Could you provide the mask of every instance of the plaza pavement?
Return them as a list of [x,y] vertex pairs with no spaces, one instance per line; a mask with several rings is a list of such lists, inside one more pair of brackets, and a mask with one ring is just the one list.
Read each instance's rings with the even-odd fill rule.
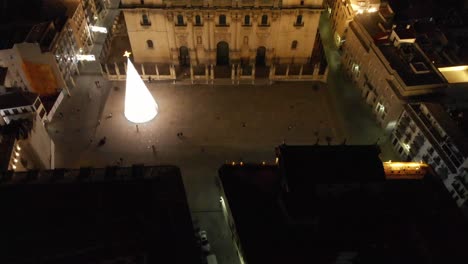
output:
[[[57,146],[57,167],[70,167],[75,168],[83,166],[102,167],[115,164],[122,157],[124,166],[139,163],[148,165],[163,164],[174,164],[181,168],[189,203],[194,221],[207,230],[214,252],[221,263],[238,263],[228,228],[224,220],[219,202],[219,194],[216,184],[217,169],[226,161],[263,162],[274,162],[274,148],[285,140],[287,144],[316,144],[318,134],[321,144],[326,144],[325,137],[330,136],[334,144],[342,142],[343,138],[335,111],[330,107],[329,94],[325,85],[317,82],[317,90],[312,83],[281,83],[270,85],[175,85],[171,83],[146,83],[159,105],[159,114],[155,119],[145,124],[135,125],[126,120],[123,114],[124,104],[125,82],[107,82],[97,76],[79,76],[77,80],[77,87],[61,106],[58,111],[64,113],[64,118],[55,120],[48,126]],[[102,147],[97,147],[97,141],[105,136],[108,142]],[[94,81],[100,79],[101,88],[96,88]],[[183,140],[176,137],[178,132],[184,132]],[[151,145],[155,145],[156,153],[153,152]],[[111,112],[113,118],[106,118]],[[89,100],[88,92],[93,96]]]

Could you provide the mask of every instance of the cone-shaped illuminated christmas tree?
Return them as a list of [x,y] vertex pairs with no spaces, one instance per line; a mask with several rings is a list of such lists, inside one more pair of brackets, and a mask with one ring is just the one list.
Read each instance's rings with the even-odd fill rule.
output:
[[127,75],[126,82],[125,105],[124,113],[126,118],[130,121],[134,123],[142,123],[147,122],[151,120],[157,115],[158,111],[158,106],[151,94],[133,65],[129,58],[131,52],[127,52],[123,55],[127,57]]

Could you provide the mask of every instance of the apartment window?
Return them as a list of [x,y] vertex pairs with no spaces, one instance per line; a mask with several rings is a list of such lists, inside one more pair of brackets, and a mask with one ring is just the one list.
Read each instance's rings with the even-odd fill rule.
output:
[[296,22],[295,24],[296,26],[300,26],[303,25],[303,20],[301,19],[303,19],[302,15],[298,15],[296,18]]
[[266,15],[262,15],[261,20],[261,25],[268,25],[268,16]]
[[200,26],[201,24],[201,19],[200,15],[196,15],[195,18],[195,25]]
[[304,1],[302,0],[300,2],[301,7],[302,6],[304,5]]
[[244,18],[244,25],[250,25],[250,16],[248,15],[247,14]]
[[295,40],[293,42],[292,40],[291,49],[293,50],[297,49],[298,42]]
[[142,17],[141,25],[151,25],[150,20],[149,22],[148,16],[147,14],[143,14]]
[[144,0],[140,0],[140,2],[143,6],[144,4]]
[[184,25],[184,19],[182,15],[177,15],[177,25],[181,26]]
[[151,40],[147,40],[147,47],[151,49],[155,48],[154,47],[153,41]]
[[226,25],[226,16],[224,15],[220,15],[219,18],[219,25]]
[[12,109],[14,115],[15,114],[19,114],[19,113],[18,109],[14,108],[16,109]]

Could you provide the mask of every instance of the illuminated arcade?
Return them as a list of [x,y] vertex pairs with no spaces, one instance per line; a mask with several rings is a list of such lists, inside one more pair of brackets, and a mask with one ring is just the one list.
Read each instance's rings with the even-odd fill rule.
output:
[[126,118],[131,122],[136,123],[143,123],[147,122],[151,120],[157,115],[158,111],[158,106],[153,97],[146,86],[133,65],[129,58],[131,53],[126,51],[124,55],[127,59],[127,75],[126,82],[125,105],[124,113]]

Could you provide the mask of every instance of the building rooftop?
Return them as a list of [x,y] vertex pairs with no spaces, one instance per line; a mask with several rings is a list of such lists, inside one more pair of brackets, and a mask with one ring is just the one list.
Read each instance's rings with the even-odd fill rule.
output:
[[464,157],[468,157],[468,106],[464,109],[457,108],[451,109],[447,106],[441,104],[433,103],[424,103],[424,104],[432,115],[437,121],[449,136],[453,142],[462,153]]
[[32,105],[38,96],[38,95],[33,93],[27,92],[9,92],[11,93],[7,93],[0,95],[0,109],[6,109]]
[[[415,86],[437,84],[443,85],[446,81],[438,71],[427,58],[422,50],[416,44],[403,42],[396,46],[394,44],[390,38],[391,34],[391,28],[387,28],[388,24],[383,21],[381,16],[377,13],[366,14],[357,16],[356,19],[365,29],[391,66],[398,74],[404,82],[406,86]],[[416,38],[416,33],[413,27],[405,24],[401,24],[394,29],[395,34],[402,40]],[[382,31],[381,25],[385,27],[387,31]]]
[[78,263],[82,264],[127,263],[199,263],[200,258],[197,250],[191,218],[179,168],[172,166],[159,166],[153,167],[136,166],[129,168],[109,167],[105,169],[97,169],[83,168],[79,170],[58,169],[51,171],[32,171],[21,173],[4,172],[0,178],[3,182],[0,186],[0,211],[3,216],[0,221],[2,235],[0,239],[3,249],[0,259],[0,263],[36,263],[39,259],[41,263]]
[[[444,84],[445,82],[443,78],[434,70],[432,64],[426,60],[424,56],[419,49],[413,44],[408,43],[400,44],[399,48],[388,42],[378,46],[381,51],[389,62],[391,67],[395,70],[405,83],[408,86],[414,86],[434,84]],[[417,65],[419,65],[424,69],[418,70]]]
[[320,183],[324,183],[366,181],[366,182],[379,181],[385,179],[382,162],[379,157],[380,151],[379,147],[375,145],[358,146],[340,145],[327,146],[323,145],[309,146],[300,146],[280,145],[277,151],[279,155],[279,165],[287,180],[288,185],[290,189],[300,189],[306,186]]
[[[349,151],[344,147],[339,148],[345,152],[342,156],[355,154],[361,151],[362,157],[348,157],[355,160],[362,158],[362,164],[369,162],[370,169],[354,175],[363,175],[362,180],[355,176],[351,180],[347,176],[356,171],[344,164],[337,163],[333,165],[347,171],[338,180],[336,176],[327,180],[327,176],[333,175],[333,167],[330,172],[315,166],[331,157],[330,152],[334,152],[339,155],[339,149],[333,147],[301,146],[303,155],[308,156],[307,148],[313,149],[311,153],[324,151],[324,157],[313,155],[318,160],[304,158],[300,155],[287,154],[288,146],[282,148],[284,157],[290,160],[299,159],[290,163],[289,167],[299,165],[295,177],[307,178],[298,181],[305,183],[302,188],[281,188],[281,177],[291,178],[287,169],[261,165],[237,166],[224,165],[219,171],[219,175],[241,244],[241,249],[247,263],[333,263],[345,260],[355,263],[383,263],[387,264],[426,263],[455,263],[466,259],[463,248],[467,243],[467,223],[442,184],[433,177],[426,176],[423,180],[385,180],[380,174],[381,168],[377,169],[378,152],[364,145],[360,151],[358,146],[353,146]],[[291,211],[291,207],[300,208],[303,212],[299,217]],[[370,173],[375,169],[379,171],[374,179],[365,173]],[[295,195],[294,192],[308,191],[309,195]],[[314,174],[322,181],[308,181]],[[314,162],[307,165],[303,163],[308,161]],[[290,151],[299,151],[293,147]]]

